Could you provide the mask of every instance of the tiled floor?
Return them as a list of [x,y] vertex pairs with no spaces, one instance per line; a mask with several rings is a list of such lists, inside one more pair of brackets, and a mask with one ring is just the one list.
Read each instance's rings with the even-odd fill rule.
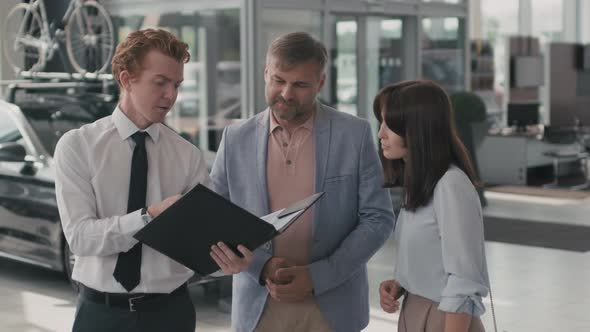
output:
[[[590,254],[491,242],[486,245],[488,262],[498,326],[498,331],[513,332],[590,332]],[[59,274],[0,259],[0,331],[21,332],[69,331],[74,314],[75,298],[68,285]],[[483,213],[491,216],[542,221],[570,223],[590,226],[590,199],[571,201],[493,193],[488,193],[489,204]],[[377,288],[380,281],[390,276],[393,270],[392,243],[390,239],[369,263],[371,314],[370,326],[364,331],[379,332],[396,330],[397,316],[384,313],[378,306]],[[197,309],[197,331],[210,332],[229,331],[229,314],[219,311],[215,301],[205,298],[200,287],[192,287],[191,293]],[[486,302],[488,312],[482,317],[487,331],[493,331],[489,298]]]
[[[590,253],[581,253],[492,242],[486,243],[487,257],[498,327],[498,331],[513,332],[590,332]],[[493,193],[487,193],[488,204],[483,214],[490,216],[529,220],[569,223],[590,226],[590,199],[582,200],[563,200]],[[376,289],[379,282],[390,272],[387,264],[393,244],[389,241],[386,245],[371,261],[370,270],[372,289]],[[366,331],[378,332],[395,330],[396,317],[384,314],[378,310],[377,295],[373,290],[371,300],[372,306],[375,310],[370,324]],[[488,311],[482,318],[487,331],[493,331],[493,325],[489,298],[485,300]]]

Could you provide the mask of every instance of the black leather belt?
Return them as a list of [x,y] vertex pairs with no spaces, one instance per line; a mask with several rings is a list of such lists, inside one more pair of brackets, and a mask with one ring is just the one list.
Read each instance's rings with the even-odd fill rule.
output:
[[80,285],[80,293],[82,298],[91,302],[100,304],[104,304],[108,306],[124,308],[129,309],[130,312],[151,310],[152,309],[156,309],[162,304],[161,302],[172,297],[181,295],[187,293],[187,284],[185,283],[169,294],[161,293],[111,293],[101,292],[81,284]]

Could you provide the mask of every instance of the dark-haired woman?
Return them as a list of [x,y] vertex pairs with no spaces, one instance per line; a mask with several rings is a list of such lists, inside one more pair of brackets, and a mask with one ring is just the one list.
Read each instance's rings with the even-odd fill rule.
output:
[[394,233],[396,250],[394,279],[381,282],[380,299],[382,308],[387,312],[398,311],[400,296],[405,295],[398,323],[398,332],[440,332],[485,331],[479,317],[486,311],[481,299],[488,294],[489,282],[485,256],[481,205],[475,188],[476,180],[474,169],[464,146],[458,138],[454,125],[452,108],[447,94],[435,83],[428,81],[406,81],[383,88],[374,99],[374,112],[381,125],[379,132],[380,148],[387,186],[401,185],[403,189],[403,202]]

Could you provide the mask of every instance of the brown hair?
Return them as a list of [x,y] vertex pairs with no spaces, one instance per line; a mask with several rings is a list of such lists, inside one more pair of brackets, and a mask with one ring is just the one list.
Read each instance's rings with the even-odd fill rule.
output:
[[319,65],[322,73],[324,71],[327,61],[327,51],[324,45],[307,33],[303,32],[294,32],[280,36],[273,41],[269,47],[266,56],[266,64],[268,65],[272,59],[277,59],[277,65],[281,68],[288,68],[298,64],[304,63],[310,60],[315,60]]
[[133,76],[137,74],[144,56],[151,50],[157,50],[164,54],[173,58],[182,63],[186,63],[190,60],[190,56],[187,44],[179,40],[173,34],[161,29],[145,29],[130,33],[125,40],[118,45],[112,60],[112,72],[115,79],[119,82],[119,76],[122,71],[126,70]]
[[[388,128],[404,139],[407,150],[405,160],[387,160],[380,148],[380,155],[384,170],[386,182],[385,186],[402,185],[404,190],[404,207],[411,211],[427,204],[432,197],[436,184],[453,163],[467,175],[474,186],[479,186],[474,168],[467,151],[457,134],[454,119],[454,113],[448,96],[441,87],[432,81],[419,80],[417,81],[406,81],[384,87],[375,97],[373,107],[374,113],[379,122],[385,121]],[[385,118],[381,118],[384,112]]]

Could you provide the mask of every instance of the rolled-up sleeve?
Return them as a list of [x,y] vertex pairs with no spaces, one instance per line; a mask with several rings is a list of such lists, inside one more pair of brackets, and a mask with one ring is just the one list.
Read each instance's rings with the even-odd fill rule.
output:
[[463,313],[475,316],[481,316],[485,311],[485,307],[482,302],[482,297],[487,296],[489,288],[489,281],[486,264],[482,215],[480,202],[475,189],[465,174],[458,172],[447,172],[437,185],[434,194],[434,207],[441,237],[443,265],[448,278],[442,293],[439,309],[446,312]]

